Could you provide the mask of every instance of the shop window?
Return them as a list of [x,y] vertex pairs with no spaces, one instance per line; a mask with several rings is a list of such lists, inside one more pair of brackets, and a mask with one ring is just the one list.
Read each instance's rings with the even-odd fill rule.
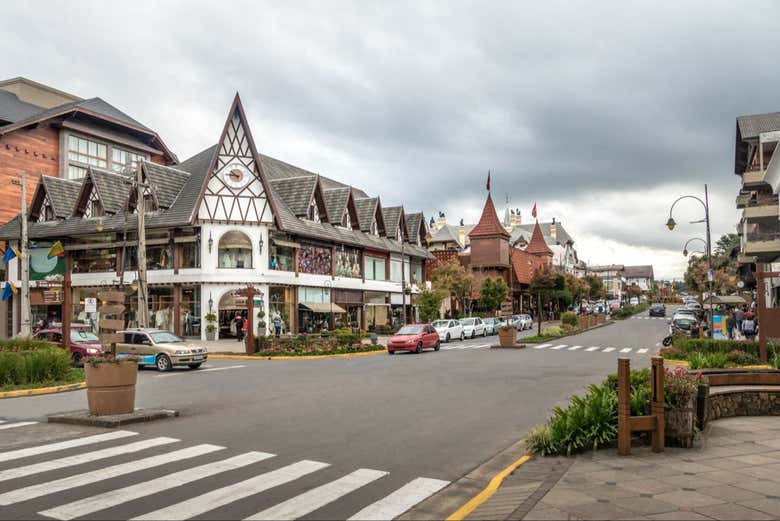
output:
[[270,288],[269,305],[269,316],[266,321],[271,332],[275,333],[274,326],[275,328],[274,319],[278,314],[278,323],[280,327],[280,334],[285,334],[291,331],[292,324],[291,320],[294,315],[295,311],[293,303],[294,299],[293,294],[293,289],[290,287],[272,287]]
[[310,287],[299,287],[299,302],[316,303],[327,303],[331,302],[330,292],[330,288]]
[[414,284],[421,285],[423,282],[423,267],[421,262],[416,261],[412,263],[412,275],[411,282]]
[[365,271],[367,280],[371,280],[386,281],[386,260],[387,259],[367,256],[365,258]]
[[243,233],[238,231],[231,231],[226,233],[220,238],[218,252],[218,268],[227,268],[248,269],[252,268],[252,246],[249,237]]
[[180,268],[200,268],[200,244],[197,242],[188,242],[186,243],[181,243],[180,248],[181,255]]
[[331,250],[327,248],[316,247],[312,246],[304,246],[299,250],[298,261],[298,268],[299,272],[303,273],[327,275],[331,275]]
[[192,337],[199,337],[201,333],[201,304],[200,299],[201,293],[199,285],[190,287],[183,287],[181,291],[180,308],[180,323],[183,336]]
[[294,264],[295,252],[294,248],[283,246],[273,245],[270,250],[269,261],[269,268],[273,270],[288,271],[294,271]]
[[338,276],[360,278],[361,276],[361,253],[359,249],[347,248],[342,247],[342,248],[336,250],[335,261],[335,274]]
[[101,249],[77,250],[73,251],[73,273],[79,273],[112,272],[116,271],[117,254],[117,250],[113,248]]
[[171,246],[168,244],[164,245],[147,246],[146,250],[146,262],[148,270],[153,270],[172,269],[173,267],[172,261]]

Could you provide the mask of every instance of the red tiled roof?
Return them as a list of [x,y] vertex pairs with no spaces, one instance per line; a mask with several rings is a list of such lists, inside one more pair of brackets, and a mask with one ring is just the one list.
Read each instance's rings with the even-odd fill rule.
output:
[[538,222],[536,222],[531,238],[525,250],[527,252],[536,255],[553,255],[553,253],[547,245]]
[[520,283],[525,284],[530,284],[533,275],[536,270],[545,264],[545,260],[541,257],[532,254],[520,249],[515,248],[511,252],[511,257],[515,280]]
[[502,225],[499,219],[493,202],[489,193],[478,224],[469,232],[469,237],[492,236],[502,236],[508,238],[511,236]]

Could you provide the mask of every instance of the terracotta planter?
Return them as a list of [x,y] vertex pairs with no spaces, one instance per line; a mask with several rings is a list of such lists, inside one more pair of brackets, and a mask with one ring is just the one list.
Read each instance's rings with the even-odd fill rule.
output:
[[207,331],[206,334],[207,341],[215,341],[216,339],[216,330],[214,331]]
[[506,329],[501,327],[498,332],[500,345],[502,347],[511,347],[516,344],[517,332],[516,328],[512,327]]
[[696,416],[694,404],[694,399],[693,395],[685,406],[678,408],[665,410],[665,437],[678,443],[683,447],[688,448],[692,447],[694,436],[694,428]]
[[136,380],[138,371],[136,362],[120,362],[116,363],[85,364],[85,370],[88,404],[90,414],[100,416],[132,413],[134,409]]

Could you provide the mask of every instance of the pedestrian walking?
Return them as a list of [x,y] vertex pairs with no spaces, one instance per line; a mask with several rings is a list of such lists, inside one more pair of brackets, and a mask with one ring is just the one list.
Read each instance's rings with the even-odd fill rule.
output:
[[282,320],[278,310],[275,310],[272,317],[272,321],[276,338],[280,338],[282,327]]
[[734,330],[736,326],[736,321],[735,317],[733,313],[728,313],[726,320],[726,324],[728,339],[733,340],[734,338]]
[[734,313],[736,330],[741,332],[742,323],[744,319],[745,315],[744,309],[741,307],[737,307]]
[[239,342],[243,341],[244,328],[243,325],[243,318],[240,314],[236,314],[234,321],[235,328],[237,340]]
[[742,323],[742,332],[747,340],[751,341],[755,338],[757,330],[757,325],[755,321],[752,316],[752,314],[749,318],[747,313],[745,319]]

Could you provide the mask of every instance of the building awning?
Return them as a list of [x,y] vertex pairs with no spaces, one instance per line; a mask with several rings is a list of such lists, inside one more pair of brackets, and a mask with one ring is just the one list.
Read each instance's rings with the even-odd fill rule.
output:
[[744,298],[740,296],[734,295],[730,296],[716,296],[712,297],[712,303],[715,304],[738,305],[747,304]]
[[274,244],[278,246],[293,248],[297,249],[301,247],[300,243],[295,242],[277,239],[273,239]]
[[316,313],[347,313],[344,309],[338,305],[334,303],[323,303],[301,302],[300,305]]

